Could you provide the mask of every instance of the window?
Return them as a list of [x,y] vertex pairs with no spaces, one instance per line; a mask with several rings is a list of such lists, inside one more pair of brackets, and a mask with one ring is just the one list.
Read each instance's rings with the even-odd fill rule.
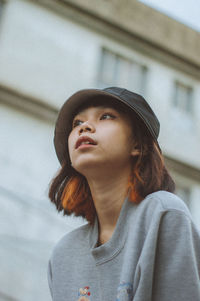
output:
[[145,90],[146,81],[147,67],[143,65],[124,57],[117,53],[115,53],[107,49],[103,48],[101,54],[100,65],[99,72],[98,83],[101,88],[108,86],[119,86],[124,87],[133,91],[144,94]]
[[191,86],[188,86],[184,84],[177,81],[175,83],[175,88],[174,101],[173,103],[175,107],[181,111],[186,113],[188,114],[192,114],[193,112],[193,90]]

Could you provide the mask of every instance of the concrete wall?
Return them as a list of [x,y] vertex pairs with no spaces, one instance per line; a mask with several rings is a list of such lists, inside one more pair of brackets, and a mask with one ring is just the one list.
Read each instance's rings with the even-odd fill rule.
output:
[[0,277],[0,300],[5,300],[1,298],[1,293],[21,301],[34,300],[50,300],[49,292],[47,282],[47,264],[53,247],[60,237],[84,222],[80,219],[76,219],[56,214],[54,206],[49,201],[47,197],[49,184],[58,169],[58,164],[52,146],[53,125],[51,123],[41,120],[30,115],[1,104],[0,107],[0,135],[1,139],[0,158],[1,173],[0,176],[0,204],[1,208],[0,237],[0,264],[1,268]]
[[[105,21],[121,28],[140,38],[150,42],[166,51],[172,52],[178,56],[196,64],[200,67],[200,60],[199,56],[200,46],[200,34],[188,27],[149,7],[142,3],[134,0],[127,0],[123,1],[119,0],[110,0],[112,1],[102,0],[100,4],[98,0],[85,0],[84,2],[81,0],[63,0],[65,1],[60,1],[82,10],[88,12],[96,17],[102,18]],[[42,4],[46,1],[40,0]]]

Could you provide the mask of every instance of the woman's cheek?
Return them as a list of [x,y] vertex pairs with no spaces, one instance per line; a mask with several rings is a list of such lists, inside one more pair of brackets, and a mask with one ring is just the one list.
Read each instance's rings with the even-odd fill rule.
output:
[[74,142],[74,140],[72,136],[71,138],[71,134],[68,139],[68,150],[70,158],[71,159],[73,150],[74,146],[73,148]]

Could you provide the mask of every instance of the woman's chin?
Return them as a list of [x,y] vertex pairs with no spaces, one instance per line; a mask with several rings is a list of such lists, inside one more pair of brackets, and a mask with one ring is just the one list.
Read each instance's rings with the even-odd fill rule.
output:
[[84,162],[77,162],[77,163],[72,165],[74,169],[84,176],[86,176],[84,177],[90,176],[99,172],[103,167],[102,161],[101,163],[96,161],[97,160],[91,161],[93,160],[84,160]]

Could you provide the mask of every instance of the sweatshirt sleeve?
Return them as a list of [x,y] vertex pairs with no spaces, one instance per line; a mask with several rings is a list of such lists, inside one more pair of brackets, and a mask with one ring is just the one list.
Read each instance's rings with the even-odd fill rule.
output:
[[48,263],[47,276],[48,282],[51,295],[53,301],[53,297],[52,282],[52,272],[50,259]]
[[169,210],[162,216],[158,233],[157,247],[156,250],[154,268],[154,274],[152,286],[152,301],[167,301],[171,300],[176,301],[200,301],[200,235],[198,229],[196,228],[189,215],[179,210]]

